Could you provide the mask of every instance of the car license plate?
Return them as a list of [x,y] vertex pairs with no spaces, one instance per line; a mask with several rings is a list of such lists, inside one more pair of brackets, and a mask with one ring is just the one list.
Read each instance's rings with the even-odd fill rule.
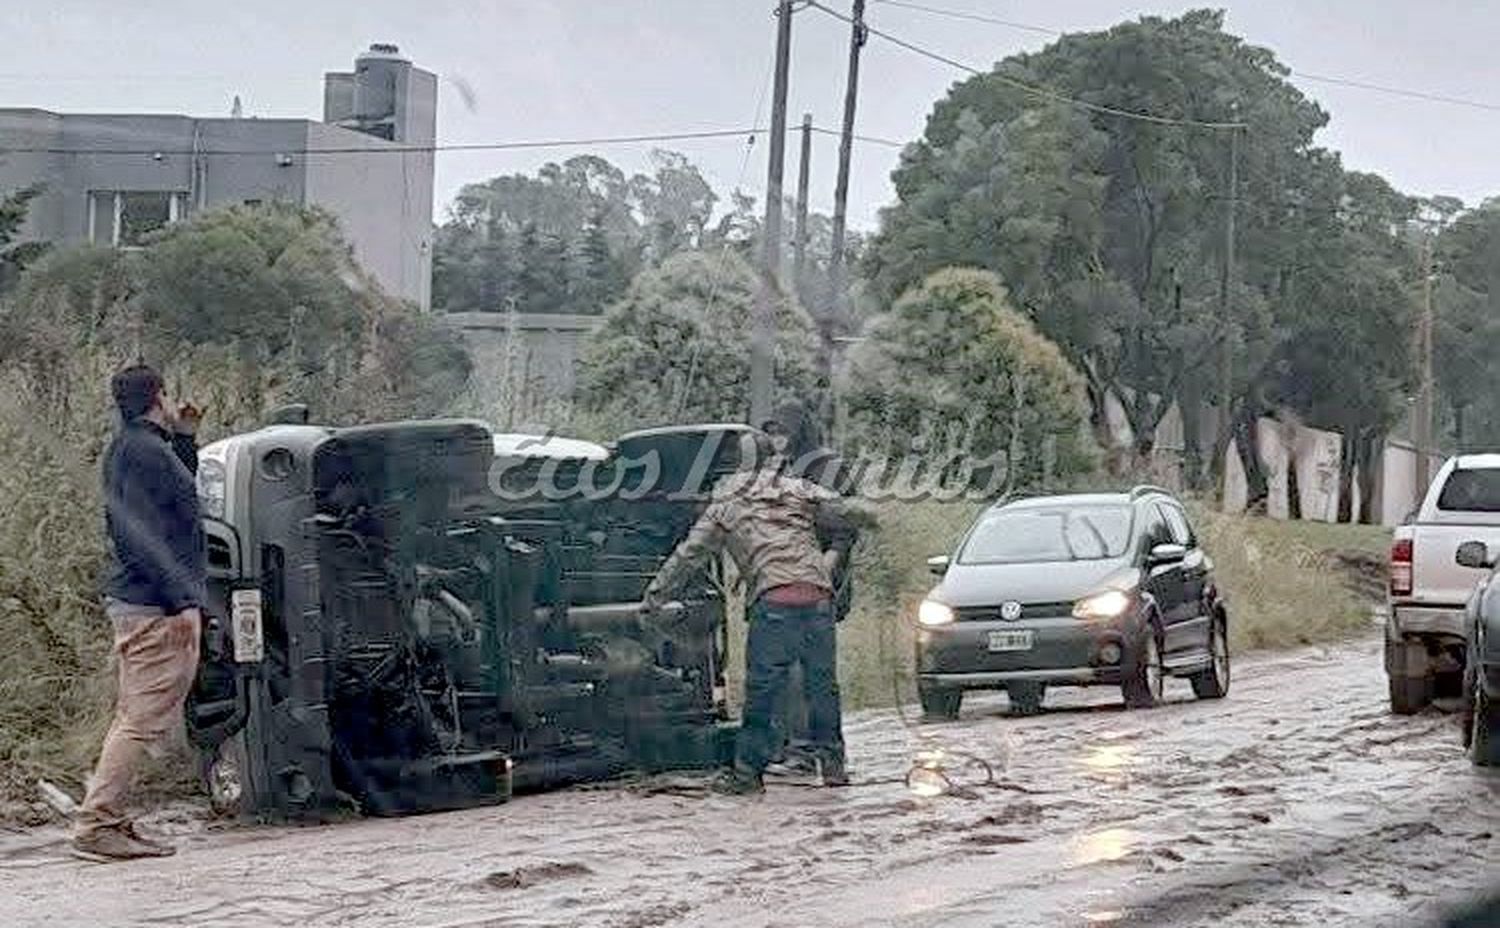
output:
[[1033,646],[1033,632],[1029,630],[1008,630],[1006,631],[991,631],[988,635],[988,651],[995,652],[1030,650]]
[[262,619],[262,600],[261,591],[257,589],[234,590],[231,595],[231,618],[235,660],[238,664],[264,661],[264,635]]

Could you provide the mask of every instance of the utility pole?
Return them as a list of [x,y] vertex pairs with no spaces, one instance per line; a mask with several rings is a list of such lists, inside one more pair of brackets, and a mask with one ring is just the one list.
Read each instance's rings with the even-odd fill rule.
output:
[[[1219,431],[1226,440],[1216,443],[1215,454],[1224,455],[1233,439],[1233,361],[1231,333],[1233,320],[1232,303],[1233,269],[1235,265],[1236,219],[1239,180],[1238,175],[1238,146],[1240,129],[1237,125],[1230,128],[1227,201],[1226,199],[1224,256],[1220,286],[1220,335],[1219,408],[1221,420]],[[1211,466],[1210,473],[1224,473],[1224,463],[1221,458]],[[1238,122],[1238,103],[1231,103],[1231,122]],[[1258,453],[1256,448],[1250,448],[1249,453]]]
[[764,255],[755,307],[751,352],[751,421],[756,424],[766,420],[771,413],[774,394],[774,347],[776,332],[775,307],[781,292],[781,266],[783,190],[792,17],[792,0],[778,0],[776,57],[764,226]]
[[812,142],[812,114],[805,113],[801,128],[801,144],[794,238],[794,262],[793,289],[800,293],[805,277],[806,252],[808,240],[809,191]]
[[1433,363],[1433,346],[1434,314],[1432,287],[1432,233],[1424,229],[1422,233],[1421,262],[1423,305],[1418,328],[1419,392],[1413,413],[1416,450],[1416,486],[1419,497],[1426,492],[1432,476],[1428,455],[1434,443],[1435,423],[1435,393]]
[[843,318],[845,305],[846,277],[844,262],[848,192],[854,128],[856,113],[861,51],[869,36],[863,21],[866,0],[854,0],[853,4],[847,80],[832,223],[830,267],[833,318]]

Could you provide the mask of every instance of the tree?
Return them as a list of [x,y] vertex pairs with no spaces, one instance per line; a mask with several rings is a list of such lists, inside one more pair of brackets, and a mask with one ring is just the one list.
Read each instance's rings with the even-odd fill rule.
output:
[[999,272],[1021,309],[1058,345],[1086,379],[1094,429],[1107,441],[1107,399],[1121,398],[1140,458],[1150,455],[1159,421],[1189,384],[1214,382],[1225,341],[1238,352],[1265,326],[1266,296],[1255,288],[1272,233],[1287,234],[1271,208],[1242,208],[1242,245],[1231,319],[1220,318],[1218,290],[1229,131],[1153,123],[1062,104],[1018,88],[1017,81],[1117,109],[1213,123],[1238,117],[1256,128],[1241,135],[1241,194],[1246,204],[1282,201],[1326,116],[1285,80],[1286,71],[1271,54],[1223,31],[1223,13],[1195,10],[1175,19],[1148,17],[1098,33],[1071,35],[1041,51],[1009,57],[990,73],[961,82],[934,108],[923,139],[908,148],[894,177],[899,202],[883,213],[881,230],[869,249],[865,268],[884,302],[945,264],[971,265]]
[[860,445],[898,454],[926,449],[934,442],[949,450],[956,429],[967,453],[980,460],[997,454],[1007,457],[1013,480],[1023,484],[1038,482],[1050,466],[1059,474],[1079,471],[1090,463],[1086,433],[1084,382],[1057,346],[1011,305],[1002,283],[994,273],[970,269],[947,269],[935,273],[894,302],[890,310],[873,321],[865,341],[853,351],[846,399],[851,431]]
[[252,426],[267,407],[293,401],[309,402],[328,421],[436,413],[466,386],[470,365],[457,336],[411,306],[388,296],[359,268],[330,215],[314,209],[273,205],[212,211],[163,229],[140,251],[87,247],[55,252],[30,269],[0,316],[0,363],[12,364],[34,394],[62,406],[77,388],[74,358],[97,359],[104,370],[140,358],[159,364],[182,384],[195,384],[221,425]]
[[[589,339],[579,371],[578,399],[587,410],[609,417],[620,428],[686,421],[746,421],[749,414],[749,341],[757,277],[748,263],[731,252],[682,252],[636,278],[623,298],[609,308],[603,326]],[[778,392],[782,397],[808,399],[818,388],[811,360],[812,330],[806,314],[792,300],[782,298],[777,307],[778,328],[774,372]]]
[[[543,312],[601,312],[605,304],[619,297],[635,273],[680,251],[700,248],[718,198],[699,170],[680,153],[653,150],[650,171],[630,177],[604,157],[583,154],[559,164],[547,163],[532,177],[518,174],[498,177],[460,189],[447,222],[439,229],[434,250],[434,305],[441,311],[504,311],[512,300],[524,310]],[[518,243],[511,252],[501,253],[491,244],[509,239]],[[584,257],[593,263],[585,269],[577,265]],[[501,292],[504,300],[489,299]]]
[[1491,448],[1500,443],[1500,362],[1492,349],[1500,335],[1500,234],[1500,201],[1489,200],[1469,212],[1448,209],[1443,217],[1450,220],[1437,239],[1434,253],[1437,269],[1434,290],[1436,324],[1434,333],[1435,369],[1439,395],[1449,411],[1454,442],[1460,450]]
[[15,191],[0,199],[0,294],[13,287],[24,268],[43,254],[49,246],[44,242],[16,242],[27,217],[31,202],[43,192],[42,185],[33,185]]

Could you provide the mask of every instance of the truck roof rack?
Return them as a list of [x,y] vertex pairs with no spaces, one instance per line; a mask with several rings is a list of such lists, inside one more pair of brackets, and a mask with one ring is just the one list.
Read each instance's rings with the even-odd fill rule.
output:
[[1150,495],[1171,495],[1171,491],[1158,486],[1147,484],[1138,485],[1131,489],[1129,496],[1133,500]]

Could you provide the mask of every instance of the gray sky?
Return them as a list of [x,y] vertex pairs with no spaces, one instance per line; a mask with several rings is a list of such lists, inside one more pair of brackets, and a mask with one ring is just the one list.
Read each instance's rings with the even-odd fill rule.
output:
[[[451,79],[440,87],[439,141],[482,142],[734,128],[749,125],[767,92],[774,35],[771,0],[321,0],[260,0],[251,4],[193,0],[137,0],[126,7],[101,0],[63,0],[22,4],[14,0],[6,11],[6,51],[0,70],[0,106],[32,106],[63,111],[146,112],[228,115],[233,94],[242,96],[247,115],[319,118],[322,72],[349,69],[354,54],[374,40],[396,42],[418,65],[473,88],[472,112]],[[1273,51],[1295,70],[1500,104],[1500,59],[1493,42],[1500,33],[1500,8],[1480,1],[1257,0],[1227,4],[1229,29]],[[1499,191],[1500,112],[1400,97],[1296,79],[1333,117],[1320,142],[1342,152],[1349,167],[1378,171],[1407,193],[1449,193],[1472,203]],[[933,103],[963,74],[872,38],[865,52],[859,132],[904,141],[918,137]],[[796,18],[790,105],[793,123],[809,111],[819,125],[838,127],[842,103],[848,27],[812,9]],[[978,67],[1046,43],[1047,36],[1010,28],[949,20],[871,1],[870,23]],[[1131,3],[1112,0],[917,0],[923,3],[1064,30],[1095,29],[1148,13],[1170,15],[1203,3]],[[461,184],[562,159],[578,150],[440,154],[437,173],[439,219]],[[723,139],[670,144],[697,162],[723,195],[737,183],[758,193],[765,186],[765,143],[757,142],[747,163],[742,139]],[[850,221],[868,229],[892,195],[888,176],[898,157],[893,148],[856,146]],[[830,209],[837,140],[819,137],[814,151],[813,206]],[[644,167],[648,145],[596,148],[629,171]],[[848,0],[824,0],[835,9],[848,9]]]

